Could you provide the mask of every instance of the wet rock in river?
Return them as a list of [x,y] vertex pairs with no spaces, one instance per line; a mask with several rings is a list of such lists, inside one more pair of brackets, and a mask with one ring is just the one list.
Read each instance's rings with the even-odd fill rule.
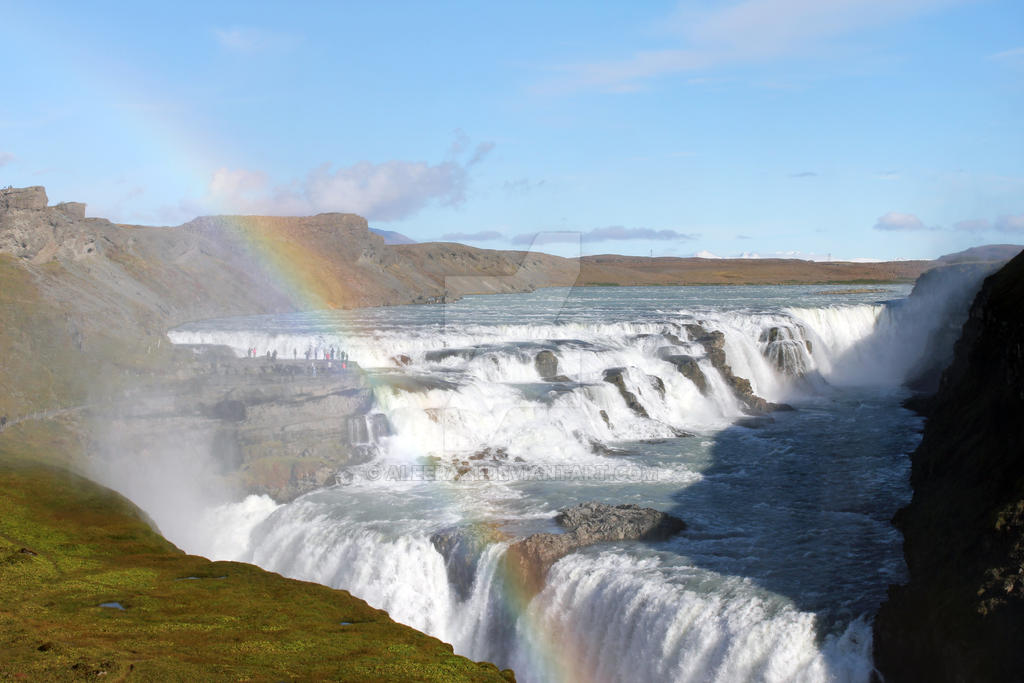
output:
[[555,520],[567,533],[541,533],[530,536],[511,545],[506,553],[505,562],[512,575],[520,580],[523,590],[529,597],[542,589],[547,572],[555,562],[574,551],[598,543],[637,540],[660,541],[665,540],[685,529],[686,525],[681,519],[664,512],[631,504],[614,506],[595,502],[588,502],[561,509]]

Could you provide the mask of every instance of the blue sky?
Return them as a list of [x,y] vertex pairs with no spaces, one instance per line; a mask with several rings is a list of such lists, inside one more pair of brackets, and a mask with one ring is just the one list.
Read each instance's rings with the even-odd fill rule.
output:
[[[760,255],[848,258],[932,257],[978,244],[1024,240],[1024,3],[1016,0],[731,0],[727,2],[393,3],[0,3],[0,55],[4,64],[0,114],[0,185],[46,185],[51,201],[88,201],[90,214],[122,222],[174,225],[204,213],[310,214],[327,210],[365,214],[373,227],[400,231],[417,240],[450,239],[491,248],[522,248],[537,232],[581,233],[585,253]],[[578,249],[579,240],[553,237],[541,248],[558,254]]]

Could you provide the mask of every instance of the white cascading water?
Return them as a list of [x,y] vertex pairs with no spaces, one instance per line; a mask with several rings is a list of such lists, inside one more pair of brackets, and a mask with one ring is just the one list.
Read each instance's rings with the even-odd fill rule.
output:
[[[533,629],[522,654],[513,660],[516,670],[539,680],[552,669],[567,679],[611,681],[767,680],[784,681],[865,680],[870,674],[870,625],[862,620],[853,621],[842,634],[817,642],[813,614],[778,607],[772,599],[756,594],[743,585],[744,579],[729,577],[720,591],[710,594],[680,589],[660,572],[656,562],[607,553],[596,557],[569,556],[556,565],[545,589],[531,607],[541,627]],[[558,656],[536,668],[534,654],[545,649],[539,638],[551,633],[581,634],[569,644],[580,653],[575,659],[576,671],[559,671],[563,661]]]
[[[507,542],[485,542],[473,562],[467,586],[458,586],[431,536],[444,528],[502,523],[531,532],[543,529],[561,504],[593,499],[667,507],[689,490],[729,491],[729,478],[749,474],[708,470],[723,434],[743,444],[760,437],[732,433],[727,426],[743,414],[742,405],[708,357],[692,323],[724,334],[726,359],[735,375],[749,379],[754,393],[768,400],[798,404],[797,419],[839,424],[831,413],[847,386],[869,385],[888,396],[921,351],[907,340],[925,339],[928,330],[910,330],[919,323],[876,303],[810,308],[777,305],[766,310],[714,309],[667,311],[662,302],[644,321],[515,322],[500,324],[451,323],[356,328],[319,321],[289,321],[288,330],[252,320],[202,323],[170,332],[176,344],[226,344],[242,357],[249,348],[303,358],[308,350],[343,349],[374,377],[375,413],[386,416],[392,435],[382,438],[379,459],[353,470],[350,484],[279,505],[264,496],[208,510],[203,523],[211,533],[186,549],[220,558],[248,561],[289,576],[347,589],[402,622],[453,643],[458,653],[515,668],[520,680],[614,681],[619,680],[868,680],[871,670],[870,614],[850,613],[824,629],[820,614],[772,590],[772,576],[760,581],[727,572],[733,559],[707,561],[699,535],[716,525],[693,510],[695,535],[676,546],[635,548],[629,544],[585,549],[556,563],[542,591],[527,604],[515,605],[504,592],[499,563]],[[644,468],[652,481],[577,482],[455,481],[387,477],[386,473],[432,456],[456,462],[484,449],[501,450],[516,467],[586,466],[605,473],[625,462]],[[897,543],[884,510],[867,523],[884,551],[885,571],[896,577],[902,568]],[[542,383],[533,360],[540,350],[552,350],[567,381]],[[708,381],[704,394],[664,356],[693,356]],[[603,375],[612,368],[623,368],[623,383],[648,413],[642,418]],[[902,496],[905,449],[878,476]],[[770,447],[770,464],[800,448],[798,438],[784,432]],[[686,458],[663,451],[646,458],[642,447],[684,449]],[[884,415],[897,412],[895,400],[886,399]]]
[[[723,426],[742,413],[740,404],[704,355],[704,351],[678,323],[523,325],[446,330],[443,335],[378,334],[373,336],[272,334],[259,331],[172,331],[172,340],[181,344],[216,344],[231,347],[240,357],[249,349],[276,351],[280,357],[291,357],[293,350],[314,348],[321,358],[325,349],[343,349],[365,367],[389,368],[398,354],[411,360],[408,376],[429,375],[456,382],[456,386],[416,391],[377,391],[379,406],[395,429],[394,451],[417,455],[476,450],[487,446],[508,448],[510,454],[537,461],[587,458],[592,442],[669,437],[677,429]],[[812,377],[839,384],[861,382],[866,377],[893,382],[892,372],[864,371],[878,362],[857,346],[875,331],[875,322],[885,311],[881,304],[829,309],[793,309],[787,314],[723,314],[698,318],[709,331],[724,331],[726,356],[735,375],[749,379],[755,393],[769,400],[781,400]],[[522,385],[539,381],[532,357],[543,347],[556,352],[559,372],[580,385],[542,402],[524,400]],[[695,356],[711,387],[707,397],[656,352],[668,346],[675,353]],[[624,367],[627,389],[637,395],[652,419],[642,419],[628,409],[614,386],[601,381],[605,369]],[[789,366],[779,368],[770,351],[786,342],[764,340],[766,330],[783,329],[791,344]],[[804,369],[804,381],[794,383],[793,370]],[[663,397],[652,378],[659,378],[666,388]],[[563,449],[553,454],[550,445],[561,442]],[[389,374],[381,374],[378,382],[386,387]],[[611,419],[607,422],[599,416],[603,410]]]

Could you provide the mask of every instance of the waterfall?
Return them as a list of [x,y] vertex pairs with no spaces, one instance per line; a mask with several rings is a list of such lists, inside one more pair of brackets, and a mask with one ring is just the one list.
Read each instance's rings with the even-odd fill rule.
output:
[[[192,325],[170,332],[176,344],[225,344],[241,357],[252,347],[290,359],[294,348],[342,348],[367,371],[375,392],[371,415],[347,418],[350,443],[375,445],[374,476],[351,475],[343,487],[311,494],[284,506],[253,498],[210,510],[210,526],[219,526],[218,557],[252,562],[282,574],[349,590],[398,620],[452,643],[458,653],[515,668],[520,680],[867,681],[871,673],[869,615],[853,612],[826,628],[816,612],[735,573],[673,551],[622,546],[586,549],[554,564],[543,590],[526,604],[515,604],[504,583],[501,561],[510,539],[522,530],[543,530],[566,495],[641,502],[700,485],[732,497],[736,478],[757,475],[748,468],[723,472],[703,469],[722,432],[748,411],[720,367],[711,333],[721,333],[721,351],[734,376],[749,381],[751,392],[769,401],[796,403],[802,420],[817,420],[845,434],[832,449],[801,455],[801,467],[826,468],[834,450],[856,442],[860,427],[841,404],[852,391],[892,392],[921,355],[914,342],[926,313],[891,304],[862,303],[805,308],[660,310],[637,321],[592,319],[560,322],[510,314],[501,324],[458,323],[339,329],[316,319],[293,322],[288,329],[267,329],[254,319],[245,326]],[[435,481],[380,480],[387,467],[437,462],[472,471],[500,468],[607,467],[629,462],[653,472],[656,485],[603,483],[531,488],[499,480]],[[431,538],[445,528],[482,522],[513,534],[442,553]],[[887,457],[871,474],[897,492],[905,477],[905,459],[896,445],[878,446]],[[769,443],[771,458],[788,457],[801,444],[787,431],[783,437],[735,436],[743,444]],[[898,561],[898,536],[878,541]],[[886,409],[899,426],[907,421],[892,402]],[[656,458],[635,444],[665,444]],[[672,454],[677,442],[689,460]]]

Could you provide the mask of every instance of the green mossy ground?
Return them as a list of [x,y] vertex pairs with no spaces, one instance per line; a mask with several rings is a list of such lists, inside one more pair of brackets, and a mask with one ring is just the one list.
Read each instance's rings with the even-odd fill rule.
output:
[[[369,681],[508,681],[513,674],[454,655],[450,645],[402,625],[347,592],[293,580],[242,563],[216,562],[185,554],[155,532],[143,513],[127,499],[81,475],[88,432],[75,409],[161,377],[173,361],[173,352],[131,339],[145,339],[144,329],[123,329],[103,319],[73,318],[47,299],[33,274],[8,255],[0,255],[0,413],[13,421],[0,435],[0,680],[34,680],[247,681],[316,680]],[[99,607],[106,602],[118,602],[126,609]]]
[[[35,680],[95,678],[166,681],[229,680],[385,680],[455,681],[508,680],[494,667],[453,655],[451,646],[402,625],[348,593],[315,584],[290,580],[247,564],[211,561],[183,553],[151,529],[141,511],[123,497],[67,470],[45,464],[47,452],[75,447],[75,437],[54,423],[25,423],[0,434],[0,641],[0,678]],[[125,610],[99,606],[117,601]]]

